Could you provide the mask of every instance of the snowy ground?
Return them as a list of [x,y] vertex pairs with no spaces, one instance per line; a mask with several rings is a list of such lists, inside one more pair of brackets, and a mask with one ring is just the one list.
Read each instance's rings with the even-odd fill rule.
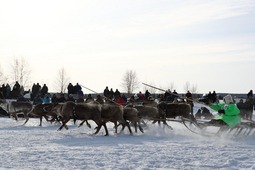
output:
[[145,133],[137,133],[131,136],[125,130],[123,134],[117,135],[113,133],[112,123],[108,124],[111,135],[107,137],[103,136],[104,131],[102,129],[97,136],[90,135],[95,131],[85,126],[79,128],[70,121],[68,130],[57,131],[59,124],[50,124],[44,120],[42,128],[38,126],[40,120],[36,119],[30,119],[26,126],[22,126],[23,120],[18,121],[8,118],[0,118],[0,139],[1,143],[0,162],[0,169],[96,169],[185,169],[189,170],[194,169],[198,170],[215,169],[255,169],[255,137],[240,138],[232,139],[233,138],[205,137],[199,136],[191,133],[181,124],[173,122],[169,122],[174,129],[163,128],[156,125],[149,125],[149,129],[145,129]]

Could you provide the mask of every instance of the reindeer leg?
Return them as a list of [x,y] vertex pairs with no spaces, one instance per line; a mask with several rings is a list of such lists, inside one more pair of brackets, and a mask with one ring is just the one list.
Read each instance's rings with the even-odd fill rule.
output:
[[105,136],[109,136],[108,130],[105,122],[103,125],[105,129],[106,134],[105,135]]
[[26,117],[26,119],[23,125],[24,125],[28,122],[29,118],[30,117]]
[[138,125],[137,121],[134,121],[135,133],[137,133],[137,123]]
[[64,126],[68,131],[68,126],[67,128],[66,123],[71,119],[66,120],[62,121],[62,124],[58,130],[59,132]]
[[39,126],[42,126],[42,120],[43,116],[40,116],[40,122]]
[[122,124],[122,128],[120,132],[121,133],[125,130],[123,129],[127,126],[124,124]]
[[125,121],[125,124],[128,128],[131,136],[132,135],[133,135],[131,128],[129,123]]
[[95,133],[93,134],[97,134],[100,130],[102,126],[103,125],[105,129],[106,134],[105,135],[105,136],[109,136],[108,130],[105,122],[101,122],[103,123],[97,123],[98,126],[95,128],[97,129]]
[[83,120],[79,125],[78,127],[80,127],[84,124],[86,120]]
[[174,129],[169,125],[167,124],[166,120],[161,121],[163,122],[163,124],[172,130]]
[[[115,133],[117,134],[117,129],[118,125],[117,127],[117,122],[118,121],[114,122]],[[124,129],[124,128],[123,127],[123,129]]]
[[97,131],[93,134],[97,134],[101,128],[103,126],[101,124],[99,125],[95,128],[96,130]]
[[18,116],[16,112],[14,116],[16,121],[18,121]]
[[90,129],[91,127],[91,126],[86,119],[86,124]]
[[158,120],[153,120],[152,124],[155,124],[157,121]]
[[144,131],[142,127],[141,126],[140,121],[138,121],[138,125],[139,129],[143,134],[144,132]]

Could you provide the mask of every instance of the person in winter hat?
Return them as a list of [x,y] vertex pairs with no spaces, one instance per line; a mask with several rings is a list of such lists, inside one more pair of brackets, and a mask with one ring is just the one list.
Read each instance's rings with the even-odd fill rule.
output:
[[218,111],[219,114],[220,115],[215,117],[209,122],[216,125],[227,125],[232,128],[239,124],[241,122],[240,111],[237,106],[234,102],[234,101],[231,95],[226,95],[223,99],[224,103],[210,104],[209,105],[213,110]]

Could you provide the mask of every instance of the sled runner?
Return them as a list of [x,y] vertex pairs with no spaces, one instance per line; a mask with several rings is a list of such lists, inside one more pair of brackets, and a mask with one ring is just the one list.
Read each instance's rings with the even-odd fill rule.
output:
[[204,136],[221,136],[223,135],[236,137],[241,136],[255,136],[255,122],[250,120],[242,119],[240,123],[237,126],[233,127],[232,128],[226,125],[224,125],[214,124],[209,121],[205,121],[199,120],[193,121],[189,119],[181,117],[182,121],[182,122],[187,129],[193,133],[196,134]]

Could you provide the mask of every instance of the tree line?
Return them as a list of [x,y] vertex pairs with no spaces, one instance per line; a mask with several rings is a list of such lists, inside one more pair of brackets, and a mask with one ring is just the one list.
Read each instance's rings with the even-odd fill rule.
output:
[[[0,83],[3,85],[8,83],[8,85],[13,86],[17,82],[25,89],[30,89],[32,84],[31,81],[31,72],[32,72],[27,61],[23,57],[21,58],[14,58],[10,66],[10,71],[7,72],[11,75],[6,76],[3,71],[0,64]],[[136,90],[139,88],[140,84],[136,71],[132,70],[126,70],[126,71],[123,75],[121,82],[121,85],[124,93],[131,94]],[[56,92],[64,93],[66,92],[68,85],[70,82],[70,80],[64,67],[63,67],[58,70],[58,73],[55,80],[55,87],[56,85],[58,91]],[[192,85],[187,81],[183,88],[186,93],[189,89],[192,93],[196,93],[198,92],[197,87],[197,85]],[[152,93],[156,93],[156,89],[151,88],[147,87],[144,87],[144,91],[148,90]],[[169,86],[166,90],[168,90],[172,91],[175,89],[174,84],[172,81]]]

